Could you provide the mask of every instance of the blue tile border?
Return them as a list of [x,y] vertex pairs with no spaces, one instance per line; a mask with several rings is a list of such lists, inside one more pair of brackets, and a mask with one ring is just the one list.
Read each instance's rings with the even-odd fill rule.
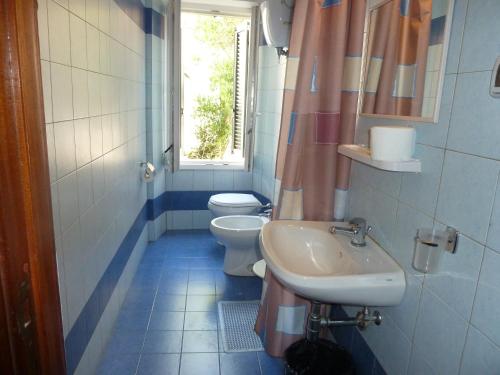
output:
[[164,40],[164,25],[165,23],[164,16],[160,13],[151,8],[146,8],[140,0],[113,0],[145,33],[154,35]]
[[252,194],[263,204],[271,203],[269,199],[261,194],[253,191],[244,191],[167,191],[156,198],[148,200],[147,204],[148,208],[148,220],[154,220],[166,211],[189,210],[207,210],[208,201],[209,201],[211,195],[223,193],[241,193]]
[[[156,198],[148,200],[142,208],[95,288],[65,339],[65,348],[68,374],[73,374],[77,367],[117,284],[147,222],[155,219],[163,213],[169,210],[206,210],[209,198],[213,194],[229,192],[236,193],[235,191],[168,191]],[[236,191],[240,193],[248,193],[253,194],[264,204],[270,203],[269,199],[258,193],[250,191]]]
[[119,247],[93,292],[86,303],[65,339],[65,348],[68,374],[73,374],[76,369],[104,311],[135,246],[147,222],[147,204],[145,204],[137,216],[134,222]]
[[[385,375],[386,373],[378,361],[375,355],[367,344],[357,328],[350,326],[344,327],[332,327],[330,330],[337,343],[345,348],[353,357],[356,368],[356,374],[361,375]],[[333,305],[331,310],[330,317],[338,319],[346,319],[348,316],[344,309],[339,305]]]

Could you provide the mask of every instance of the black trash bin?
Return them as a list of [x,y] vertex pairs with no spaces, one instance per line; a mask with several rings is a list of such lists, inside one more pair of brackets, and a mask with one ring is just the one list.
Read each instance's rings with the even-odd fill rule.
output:
[[313,342],[303,339],[293,344],[285,350],[285,373],[288,375],[355,375],[355,369],[352,357],[348,351],[342,347],[330,341],[319,339]]

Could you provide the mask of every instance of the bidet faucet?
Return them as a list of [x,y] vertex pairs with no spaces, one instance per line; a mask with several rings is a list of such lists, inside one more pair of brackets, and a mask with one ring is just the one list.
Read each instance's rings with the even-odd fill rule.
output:
[[331,234],[337,234],[335,233],[350,235],[352,236],[351,243],[353,246],[360,247],[366,246],[366,242],[365,238],[367,233],[371,232],[371,226],[367,226],[366,220],[362,218],[354,218],[349,221],[350,227],[331,226],[329,230]]
[[258,214],[258,216],[263,217],[271,218],[272,216],[272,208],[268,208],[270,209],[267,209]]

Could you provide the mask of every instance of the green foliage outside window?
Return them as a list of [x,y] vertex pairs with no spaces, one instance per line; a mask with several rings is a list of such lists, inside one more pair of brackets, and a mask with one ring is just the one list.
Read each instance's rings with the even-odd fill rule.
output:
[[210,79],[211,94],[196,97],[196,106],[194,116],[198,123],[194,133],[199,141],[198,147],[191,151],[188,156],[195,159],[218,159],[222,158],[228,146],[231,136],[233,113],[234,69],[234,35],[237,25],[241,23],[242,19],[231,17],[199,17],[196,37],[207,44],[212,51],[216,51],[219,56],[218,61],[212,68]]

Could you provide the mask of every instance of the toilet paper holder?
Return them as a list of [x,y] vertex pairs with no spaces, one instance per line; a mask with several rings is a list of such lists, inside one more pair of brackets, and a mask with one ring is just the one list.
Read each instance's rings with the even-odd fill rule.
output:
[[156,169],[154,165],[151,162],[147,161],[142,161],[138,163],[140,166],[145,168],[144,170],[143,179],[144,181],[149,182],[151,181],[156,174]]

